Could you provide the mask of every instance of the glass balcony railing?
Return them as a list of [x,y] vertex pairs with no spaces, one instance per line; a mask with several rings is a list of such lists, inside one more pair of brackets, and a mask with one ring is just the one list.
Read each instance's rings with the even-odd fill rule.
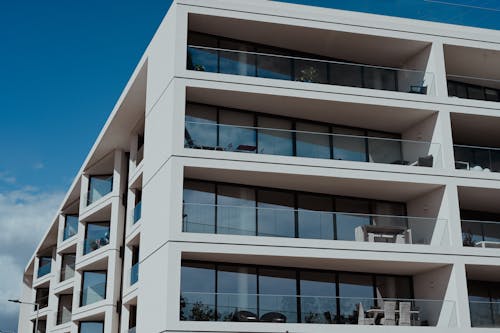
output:
[[81,298],[81,306],[83,306],[91,304],[105,299],[106,295],[106,282],[102,282],[82,289]]
[[39,267],[38,270],[37,277],[40,278],[50,273],[51,271],[51,263],[47,263]]
[[500,248],[500,221],[490,221],[468,220],[462,220],[461,222],[463,243],[464,246],[474,247],[491,248]]
[[191,45],[187,47],[188,57],[187,69],[191,70],[266,78],[355,87],[394,91],[421,94],[425,95],[431,92],[433,83],[433,74],[418,70],[384,67],[345,62],[256,52]]
[[191,203],[184,203],[183,214],[183,232],[261,236],[313,239],[345,240],[350,241],[395,243],[402,244],[431,244],[436,224],[439,220],[435,218],[400,216],[318,211],[288,208],[274,208],[218,205]]
[[75,273],[75,264],[70,264],[72,265],[67,265],[62,269],[60,271],[60,282],[61,282],[65,281],[74,277]]
[[455,167],[457,169],[469,170],[477,172],[500,172],[500,149],[498,148],[481,147],[477,146],[459,145],[454,145]]
[[381,325],[454,327],[455,306],[453,301],[405,299],[341,297],[256,294],[216,293],[182,292],[180,302],[180,319],[186,321],[222,321],[255,322],[288,323],[329,324]]
[[112,192],[113,184],[113,175],[101,175],[97,176],[89,176],[89,188],[87,196],[87,206],[97,201],[108,194]]
[[136,333],[136,327],[132,327],[134,328],[129,328],[128,333]]
[[138,202],[135,206],[133,210],[133,221],[134,225],[137,221],[139,221],[141,217],[142,206],[142,202]]
[[479,327],[500,328],[500,300],[494,302],[478,301],[469,301],[469,305],[471,318],[471,323],[472,327]]
[[133,264],[130,270],[130,286],[134,285],[138,280],[139,268],[139,263]]
[[[42,309],[47,307],[49,302],[49,296],[43,296],[39,297],[36,297],[35,302],[36,303],[39,305],[39,309]],[[34,307],[34,311],[36,311],[36,304]]]
[[[262,154],[316,158],[403,165],[429,167],[436,167],[439,163],[435,160],[440,153],[440,144],[430,142],[352,135],[313,132],[268,128],[217,124],[185,121],[186,134],[185,147],[188,148]],[[217,143],[210,140],[193,139],[193,137],[202,138],[211,137],[209,133],[220,133],[214,136],[219,138]],[[230,136],[232,139],[224,140],[225,136]],[[225,141],[224,145],[219,141]]]
[[85,255],[101,248],[109,244],[109,237],[100,237],[102,238],[92,239],[85,239],[84,241],[83,254]]

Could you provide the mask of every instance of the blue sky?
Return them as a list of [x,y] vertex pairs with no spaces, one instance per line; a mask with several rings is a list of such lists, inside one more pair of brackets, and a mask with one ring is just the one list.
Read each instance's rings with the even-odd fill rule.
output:
[[[21,271],[53,216],[62,197],[94,141],[131,73],[168,8],[170,4],[169,0],[46,1],[27,0],[23,1],[0,1],[0,38],[2,45],[0,56],[0,110],[1,114],[0,129],[1,154],[0,163],[0,224],[3,229],[0,235],[0,330],[16,331],[18,305],[7,305],[4,300],[11,297],[18,297]],[[417,18],[500,29],[500,0],[448,0],[444,2],[489,8],[483,9],[445,4],[429,0],[289,0],[289,2]]]

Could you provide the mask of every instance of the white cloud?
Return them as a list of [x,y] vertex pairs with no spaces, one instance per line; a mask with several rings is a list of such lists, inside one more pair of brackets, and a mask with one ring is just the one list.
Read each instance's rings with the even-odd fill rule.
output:
[[0,193],[0,225],[2,229],[0,233],[0,313],[8,317],[9,322],[17,322],[17,313],[19,306],[15,304],[7,303],[5,299],[14,298],[19,298],[21,294],[22,273],[34,249],[38,244],[52,221],[64,195],[62,191],[51,192],[47,193],[32,187],[25,187]]
[[13,176],[12,176],[7,172],[1,172],[0,170],[0,182],[4,182],[8,184],[14,184],[16,182],[16,178]]
[[33,165],[33,169],[37,170],[42,169],[46,166],[41,162],[38,162]]

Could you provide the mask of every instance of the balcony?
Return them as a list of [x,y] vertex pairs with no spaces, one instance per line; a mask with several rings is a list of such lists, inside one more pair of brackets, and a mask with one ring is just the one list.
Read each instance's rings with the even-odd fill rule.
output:
[[194,321],[226,321],[249,322],[288,323],[324,324],[377,325],[396,326],[437,326],[437,321],[427,319],[424,313],[434,311],[446,313],[454,311],[454,305],[453,301],[429,300],[374,298],[338,297],[320,296],[302,296],[259,294],[205,293],[184,292],[181,296],[181,320]]
[[106,283],[107,275],[106,271],[85,271],[82,278],[83,282],[80,301],[80,306],[83,306],[95,303],[102,300],[106,299]]
[[188,232],[258,236],[339,240],[365,242],[375,242],[405,244],[430,244],[432,239],[437,219],[433,218],[368,214],[360,214],[344,212],[333,212],[308,209],[275,208],[217,205],[194,203],[184,203],[183,231]]
[[89,177],[89,188],[87,198],[87,205],[90,205],[108,194],[112,192],[113,184],[113,174],[109,175],[95,175]]
[[63,254],[62,257],[62,261],[60,275],[60,282],[62,282],[66,280],[74,277],[75,271],[75,265],[76,255],[74,254]]
[[[420,273],[413,276],[392,274],[388,272],[378,273],[336,271],[326,269],[294,268],[228,263],[182,260],[181,287],[179,320],[184,321],[218,321],[319,324],[376,325],[397,326],[431,326],[454,327],[455,305],[453,301],[439,299],[420,299],[414,296],[425,291],[429,284],[424,281],[428,273]],[[443,281],[448,278],[450,270],[448,268],[438,279]],[[343,266],[358,269],[358,263],[353,261],[351,266]],[[437,298],[444,290],[433,290]]]
[[496,50],[490,50],[467,47],[452,45],[444,45],[445,61],[447,75],[448,89],[448,96],[453,97],[467,99],[496,102],[500,102],[500,70],[498,70],[498,64],[500,60],[500,51]]
[[[467,268],[469,305],[472,327],[479,327],[500,328],[500,294],[499,290],[500,282],[491,280],[492,279],[497,279],[498,273],[498,269],[495,267],[468,266]],[[477,281],[476,278],[482,279]]]
[[185,125],[185,148],[256,154],[278,155],[363,162],[426,167],[439,167],[440,144],[426,141],[408,140],[401,139],[400,134],[342,126],[297,119],[258,114],[250,112],[223,109],[219,110],[213,107],[188,104]]
[[188,58],[187,69],[189,70],[256,77],[292,81],[345,86],[420,94],[427,95],[428,87],[433,82],[433,75],[423,71],[359,64],[335,60],[323,60],[318,57],[301,57],[277,54],[210,47],[197,45],[187,45]]
[[57,319],[56,324],[59,325],[66,323],[71,321],[72,311],[72,305],[73,295],[71,294],[63,294],[58,296],[58,304]]

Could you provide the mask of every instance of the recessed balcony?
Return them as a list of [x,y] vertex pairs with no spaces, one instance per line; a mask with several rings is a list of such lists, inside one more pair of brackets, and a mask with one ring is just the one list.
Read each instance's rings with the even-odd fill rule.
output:
[[426,72],[426,66],[429,56],[430,44],[426,42],[358,34],[341,31],[333,31],[294,26],[203,15],[189,14],[188,21],[187,70],[284,80],[411,93],[424,95],[432,93],[434,77],[432,73]]
[[65,323],[67,323],[71,321],[72,312],[72,308],[73,294],[62,294],[58,296],[58,308],[56,322],[57,325],[61,325]]
[[497,199],[500,191],[493,189],[487,189],[464,187],[459,187],[459,191],[461,222],[463,245],[468,247],[485,248],[500,248],[500,211],[498,208]]
[[66,215],[65,218],[65,222],[63,232],[63,241],[73,237],[74,236],[78,233],[78,227],[79,219],[78,215]]
[[448,96],[466,99],[500,102],[500,72],[497,67],[500,62],[500,51],[474,48],[452,45],[444,45],[445,61],[448,86]]
[[87,222],[86,225],[86,230],[85,237],[83,245],[83,254],[85,255],[97,250],[109,244],[110,240],[110,222]]
[[496,328],[500,328],[500,282],[499,277],[500,272],[497,266],[467,265],[466,267],[470,314],[472,327]]
[[276,188],[262,187],[186,179],[184,183],[183,212],[183,232],[252,236],[293,238],[392,243],[399,244],[422,244],[441,243],[438,230],[447,224],[446,220],[429,217],[410,216],[407,211],[414,209],[411,199],[407,202],[382,200],[297,191],[293,191]]
[[80,298],[80,306],[84,306],[92,304],[100,301],[106,299],[106,293],[107,271],[83,271],[82,274],[82,286]]
[[39,265],[37,274],[37,278],[40,278],[44,276],[49,274],[51,272],[52,264],[52,257],[50,256],[43,256],[39,257]]
[[418,278],[406,275],[397,275],[324,270],[299,269],[280,267],[226,263],[216,263],[184,260],[182,264],[181,277],[180,321],[213,321],[253,323],[257,322],[276,323],[333,324],[401,326],[448,326],[446,319],[454,314],[454,302],[438,299],[415,299],[414,290],[420,289]]
[[[406,132],[401,133],[334,124],[328,122],[304,119],[224,107],[193,103],[188,103],[186,107],[185,130],[185,139],[184,144],[186,148],[229,152],[300,157],[398,165],[428,167],[440,167],[440,143],[423,140],[421,134],[419,140],[405,138],[410,129],[406,127]],[[424,127],[433,128],[432,119],[428,119]],[[413,124],[416,131],[422,131],[421,125]],[[312,112],[315,106],[309,106]],[[323,114],[324,119],[329,114]]]

